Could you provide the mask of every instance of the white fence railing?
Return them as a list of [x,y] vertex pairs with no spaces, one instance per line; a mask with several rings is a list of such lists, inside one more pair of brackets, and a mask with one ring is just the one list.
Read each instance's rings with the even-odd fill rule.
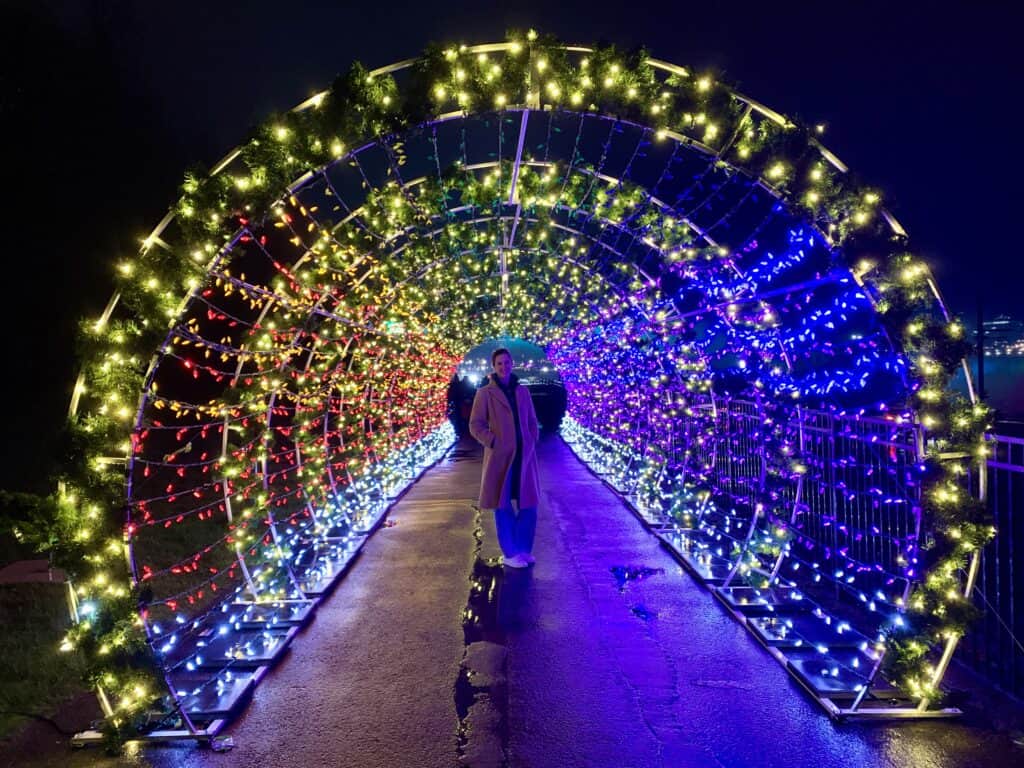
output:
[[958,653],[959,661],[982,675],[1004,690],[1019,698],[1024,698],[1024,566],[1016,568],[1015,559],[1024,556],[1024,438],[991,434],[987,484],[987,503],[997,529],[997,536],[985,549],[977,583],[973,595],[975,604],[982,612],[981,618],[965,638]]

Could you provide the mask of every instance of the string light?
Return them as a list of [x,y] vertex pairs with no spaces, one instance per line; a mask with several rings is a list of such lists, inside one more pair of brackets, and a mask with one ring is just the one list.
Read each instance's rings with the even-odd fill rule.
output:
[[[914,635],[921,614],[948,618],[965,600],[950,598],[957,563],[993,535],[980,510],[964,511],[959,466],[946,465],[896,490],[864,479],[828,490],[912,508],[914,488],[921,487],[937,531],[957,530],[956,546],[930,570],[940,576],[908,598],[860,573],[854,547],[821,555],[815,538],[781,509],[792,484],[814,482],[823,469],[792,432],[796,409],[822,408],[843,424],[867,414],[910,430],[916,415],[901,399],[915,400],[935,452],[966,445],[979,457],[987,412],[956,404],[948,394],[948,377],[961,352],[963,326],[936,319],[927,266],[892,246],[858,248],[856,238],[879,232],[878,197],[816,167],[790,180],[805,147],[772,155],[789,129],[756,112],[716,104],[716,94],[740,99],[708,77],[675,79],[606,47],[578,56],[529,32],[511,39],[506,56],[468,58],[465,46],[425,54],[420,79],[400,82],[359,68],[309,109],[265,126],[222,176],[185,178],[176,212],[181,261],[150,245],[116,268],[123,317],[82,328],[97,353],[87,361],[76,428],[90,458],[57,499],[68,541],[97,542],[78,580],[83,617],[64,644],[90,653],[126,724],[162,691],[161,662],[124,673],[129,648],[183,643],[192,623],[239,596],[281,599],[301,594],[294,569],[331,531],[358,532],[446,441],[444,388],[464,350],[487,337],[516,336],[540,342],[565,376],[573,429],[597,441],[606,468],[627,487],[640,488],[645,505],[711,534],[734,533],[755,518],[759,531],[734,556],[747,577],[760,579],[766,562],[782,556],[810,579],[827,572],[870,605],[903,609],[900,681],[920,695],[934,695],[924,666],[932,639],[960,631],[957,616]],[[769,179],[782,209],[810,211],[812,224],[769,228],[728,248],[709,242],[686,217],[643,188],[581,162],[493,162],[476,171],[454,166],[414,185],[396,181],[408,159],[402,132],[425,100],[435,112],[527,104],[543,95],[553,114],[585,102],[593,113],[658,125],[650,137],[711,147],[744,171],[732,181]],[[725,444],[736,462],[755,451],[767,467],[754,518],[721,505],[712,449]],[[709,404],[732,394],[754,397],[762,423],[718,430]],[[917,543],[898,535],[892,542],[902,562],[887,575],[906,583],[920,580]],[[514,177],[521,216],[513,249],[495,215],[507,201]],[[357,152],[373,136],[392,171],[375,182]],[[128,466],[129,526],[113,522]],[[836,245],[852,265],[870,252],[870,267],[831,271]],[[785,287],[802,272],[832,275],[819,286]],[[843,537],[886,535],[847,525]],[[132,551],[132,578],[123,571],[126,543]],[[540,77],[526,91],[531,60]],[[867,471],[855,462],[828,470]],[[346,185],[365,190],[355,204]],[[429,122],[421,135],[437,142]]]

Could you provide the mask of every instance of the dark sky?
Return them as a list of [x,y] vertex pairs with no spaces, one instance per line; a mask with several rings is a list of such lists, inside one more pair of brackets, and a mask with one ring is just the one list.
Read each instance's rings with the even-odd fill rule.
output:
[[3,177],[7,200],[2,242],[7,300],[0,311],[6,338],[4,460],[0,465],[0,488],[36,488],[44,481],[52,436],[61,420],[74,377],[72,334],[76,317],[98,314],[111,292],[110,267],[119,256],[129,255],[172,203],[184,169],[192,163],[213,164],[269,111],[287,109],[326,85],[355,58],[371,68],[414,55],[430,41],[484,42],[503,39],[505,28],[531,26],[570,41],[646,45],[654,56],[692,67],[718,69],[742,91],[779,111],[828,126],[825,143],[866,181],[881,188],[921,254],[929,259],[953,310],[973,319],[977,294],[984,293],[988,314],[1005,311],[1024,317],[1019,291],[1024,273],[1015,229],[1024,199],[1019,186],[1024,176],[1019,100],[1024,74],[1021,34],[1024,12],[1012,2],[933,2],[685,2],[651,3],[515,2],[506,8],[483,2],[401,3],[203,2],[0,0],[0,132],[4,139]]

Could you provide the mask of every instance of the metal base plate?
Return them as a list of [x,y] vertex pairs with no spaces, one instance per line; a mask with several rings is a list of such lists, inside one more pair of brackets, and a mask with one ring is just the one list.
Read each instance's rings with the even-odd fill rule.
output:
[[305,626],[315,615],[317,600],[292,600],[293,601],[251,602],[233,604],[227,618],[230,623],[237,623],[242,629],[260,629],[268,627]]
[[846,628],[840,631],[839,626],[834,620],[831,624],[811,613],[757,616],[748,618],[747,624],[764,644],[780,648],[823,647],[828,649],[841,648],[857,648],[869,642],[865,636],[851,629]]
[[308,597],[320,597],[329,593],[354,561],[365,541],[365,536],[353,541],[352,548],[338,548],[325,553],[312,567],[302,574],[296,574],[299,586]]
[[761,588],[746,586],[719,587],[715,593],[732,609],[747,615],[760,615],[809,611],[811,607],[803,598],[799,590],[791,587],[773,587]]
[[215,637],[208,641],[204,647],[197,649],[203,660],[195,665],[202,669],[220,669],[230,664],[232,669],[252,669],[263,666],[271,666],[278,660],[299,630],[298,626],[267,629],[236,630]]
[[683,533],[673,532],[658,536],[662,544],[674,557],[700,581],[710,586],[716,586],[722,584],[729,576],[734,565],[728,560],[705,549],[693,549]]
[[185,693],[181,698],[182,708],[195,720],[214,720],[222,718],[228,718],[246,702],[254,687],[267,672],[268,667],[260,667],[252,670],[224,671],[212,678],[209,673],[196,672],[172,675],[172,684],[179,693]]

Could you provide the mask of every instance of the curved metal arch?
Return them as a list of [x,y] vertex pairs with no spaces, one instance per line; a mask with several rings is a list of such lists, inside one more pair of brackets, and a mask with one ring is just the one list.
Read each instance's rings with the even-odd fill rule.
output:
[[[673,208],[662,203],[652,196],[648,195],[648,199],[652,204],[661,206],[666,210],[672,211],[675,216],[680,217],[679,212]],[[609,183],[613,184],[622,181],[610,176],[597,172],[594,175]],[[489,164],[486,163],[474,164],[473,168],[484,167],[493,167],[498,165],[501,163],[497,161]],[[699,227],[695,227],[692,221],[691,221],[683,214],[681,217],[695,231],[701,234],[701,231]],[[768,189],[776,198],[781,199],[781,195],[775,189],[768,187],[764,187]],[[552,163],[533,163],[539,166],[546,166],[550,167]],[[650,129],[643,126],[637,126],[643,130],[650,133]],[[823,239],[827,239],[827,234],[819,232]],[[583,173],[582,169],[572,167],[574,168],[570,168],[569,173],[573,170],[579,170]],[[699,209],[704,203],[699,203],[695,209]],[[890,340],[890,344],[894,350],[896,345],[892,345]],[[615,226],[623,226],[616,222]],[[733,170],[738,170],[743,173],[742,169],[735,169]],[[419,178],[413,182],[420,182]],[[788,358],[784,353],[784,357],[787,357],[787,365],[788,363]],[[780,344],[780,350],[784,351]]]
[[[167,247],[161,238],[162,233],[173,217],[173,214],[169,214],[164,219],[144,242],[142,250],[147,250],[154,245],[158,247]],[[733,97],[745,102],[747,106],[781,125],[786,125],[785,118],[752,101],[732,92]],[[654,68],[683,76],[688,76],[686,70],[651,59],[646,62]],[[409,67],[418,60],[413,59],[390,66],[375,70],[373,74],[383,74],[389,72],[396,72]],[[823,157],[841,172],[845,172],[846,168],[830,153],[818,143],[814,142]],[[119,301],[119,295],[115,293],[98,323],[103,324],[109,320]],[[72,400],[70,411],[72,415],[77,412],[84,377],[80,376]],[[512,44],[505,43],[488,46],[474,46],[471,50],[476,51],[491,50],[496,51],[509,49]],[[233,154],[229,153],[228,157],[214,169],[214,175],[218,174],[225,170],[238,155],[237,151]],[[886,210],[883,214],[893,231],[902,234],[902,229]],[[929,284],[943,311],[947,312],[934,282],[929,279]],[[973,579],[976,574],[975,562],[971,563],[971,573],[968,578],[968,584],[973,583]],[[157,359],[155,355],[147,375],[147,382],[151,379]],[[587,52],[593,49],[582,47],[568,47],[565,49],[577,52]],[[192,295],[190,294],[182,303],[177,314],[180,317]],[[952,644],[947,647],[947,651],[940,666],[944,666],[951,654]],[[139,405],[138,412],[140,420],[146,395],[144,391]],[[227,253],[229,249],[225,249],[218,252],[211,265]],[[686,141],[688,145],[694,146],[695,142],[685,137],[679,137]],[[243,362],[240,356],[238,371],[240,373]],[[296,109],[308,108],[309,104],[300,105]],[[167,340],[161,346],[161,351],[167,347]],[[975,400],[972,386],[971,397]],[[224,432],[226,440],[227,432],[226,428]],[[970,387],[970,375],[968,381]],[[136,427],[139,423],[137,418]],[[268,302],[266,309],[270,306]],[[298,183],[304,181],[300,179]],[[129,470],[129,479],[131,474]]]

